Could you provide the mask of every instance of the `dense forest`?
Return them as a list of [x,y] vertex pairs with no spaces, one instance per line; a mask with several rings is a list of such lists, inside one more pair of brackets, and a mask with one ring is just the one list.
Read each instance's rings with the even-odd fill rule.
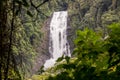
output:
[[[0,80],[119,80],[120,76],[120,19],[120,0],[0,0]],[[48,42],[49,26],[52,15],[54,11],[67,11],[68,13],[68,40],[70,44],[70,48],[72,57],[64,56],[58,58],[57,62],[54,67],[44,70],[42,65],[44,64],[45,60],[49,59],[51,55],[49,54],[48,47]]]

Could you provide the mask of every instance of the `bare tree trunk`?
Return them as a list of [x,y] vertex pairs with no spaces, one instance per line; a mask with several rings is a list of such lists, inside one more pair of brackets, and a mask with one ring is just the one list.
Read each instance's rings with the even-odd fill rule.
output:
[[2,48],[2,2],[0,0],[0,80],[2,80],[2,53],[3,55]]
[[12,12],[12,17],[11,26],[9,27],[11,27],[10,31],[9,42],[10,40],[9,44],[9,48],[7,56],[8,56],[7,59],[7,66],[5,72],[4,76],[5,74],[5,79],[3,80],[8,80],[8,76],[9,70],[10,60],[12,53],[11,52],[12,48],[12,44],[13,34],[14,23],[15,13],[15,1],[13,0],[12,3],[12,9],[13,7]]
[[5,44],[3,44],[5,40],[4,34],[5,34],[6,27],[7,17],[6,7],[7,3],[5,2],[8,0],[3,0],[5,1],[1,0],[0,3],[0,80],[2,80],[3,75],[4,67],[3,68],[4,62],[3,61],[5,53],[4,50],[5,52],[4,45]]

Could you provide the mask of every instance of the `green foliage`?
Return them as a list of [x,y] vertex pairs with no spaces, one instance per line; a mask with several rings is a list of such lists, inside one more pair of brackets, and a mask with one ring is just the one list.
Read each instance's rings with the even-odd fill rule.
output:
[[110,66],[114,66],[118,64],[119,64],[120,60],[120,23],[115,23],[107,28],[111,29],[110,30],[109,35],[110,33],[109,44],[108,42],[109,48],[109,50],[108,50],[110,54],[109,53],[110,59],[109,61],[110,65]]
[[[84,31],[82,31],[78,30],[77,32],[77,36],[78,36],[75,41],[75,43],[76,47],[74,51],[76,52],[80,52],[76,54],[81,55],[81,57],[82,57],[87,54],[89,55],[93,54],[97,54],[101,52],[102,52],[102,47],[103,49],[102,45],[104,45],[102,40],[100,36],[100,34],[97,34],[91,30],[90,30],[87,28],[86,27]],[[82,54],[79,53],[83,52],[82,53]]]
[[[102,38],[102,35],[98,32],[94,32],[94,31],[87,28],[86,27],[83,31],[79,30],[77,32],[77,37],[74,42],[75,42],[75,46],[76,46],[73,53],[74,57],[72,58],[71,58],[65,57],[67,58],[62,57],[57,60],[60,61],[60,62],[55,65],[56,66],[52,68],[45,72],[45,73],[48,72],[49,74],[49,78],[46,77],[45,80],[119,80],[120,68],[120,54],[119,56],[120,50],[120,23],[114,23],[108,27],[109,32],[108,37]],[[44,75],[44,72],[43,73]]]
[[[44,13],[42,14],[42,10],[40,10],[40,6],[38,6],[36,5],[42,4],[42,5],[44,4],[43,1],[37,0],[0,0],[0,38],[0,80],[9,80],[7,79],[14,80],[22,80],[26,77],[27,77],[32,73],[31,68],[32,70],[32,66],[35,61],[34,62],[37,53],[38,54],[37,50],[39,45],[40,45],[41,32],[40,31],[41,26],[43,26],[43,21],[44,21],[46,17]],[[47,0],[46,2],[48,2]],[[35,4],[36,3],[38,4]],[[42,19],[41,17],[42,16]]]

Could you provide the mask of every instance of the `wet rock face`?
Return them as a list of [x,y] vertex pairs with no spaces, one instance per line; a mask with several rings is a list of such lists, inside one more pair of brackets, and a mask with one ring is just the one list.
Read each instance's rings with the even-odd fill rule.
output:
[[49,44],[49,27],[51,19],[50,17],[49,19],[45,21],[44,25],[41,29],[42,35],[40,43],[40,45],[37,49],[38,54],[37,55],[33,68],[32,72],[33,74],[37,72],[41,67],[42,65],[43,67],[44,62],[48,59],[49,59],[51,55],[49,53],[49,46],[48,48]]

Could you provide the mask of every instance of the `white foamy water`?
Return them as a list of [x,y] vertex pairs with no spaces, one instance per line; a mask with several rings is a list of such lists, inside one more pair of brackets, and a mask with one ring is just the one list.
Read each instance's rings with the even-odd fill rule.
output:
[[50,35],[49,48],[49,52],[52,56],[48,61],[47,59],[44,65],[45,70],[47,68],[48,68],[52,67],[55,63],[56,60],[63,55],[67,56],[71,56],[70,52],[70,48],[69,44],[67,40],[67,18],[68,16],[67,11],[62,11],[58,12],[54,12],[53,15],[50,25]]

